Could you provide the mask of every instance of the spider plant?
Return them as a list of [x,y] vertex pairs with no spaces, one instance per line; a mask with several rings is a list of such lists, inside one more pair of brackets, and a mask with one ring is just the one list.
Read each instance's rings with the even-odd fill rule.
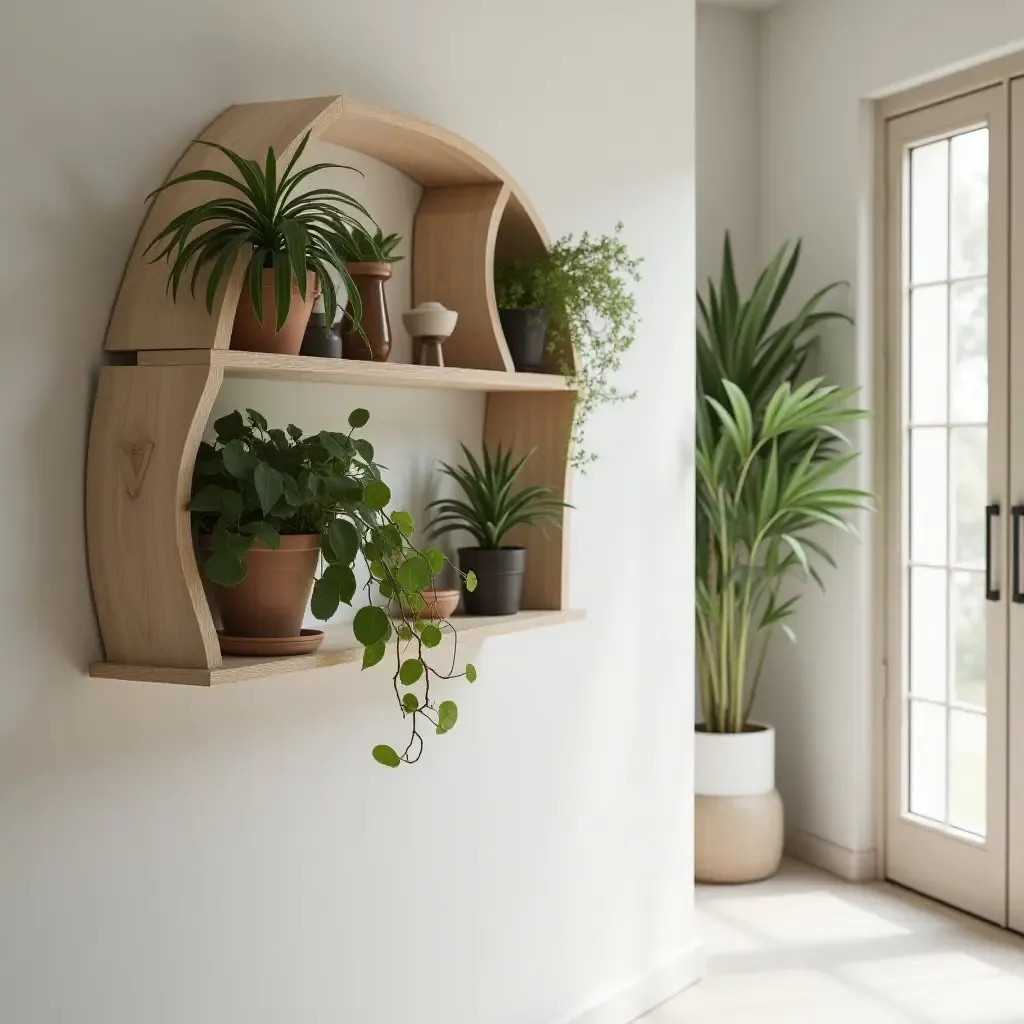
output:
[[358,216],[374,221],[361,203],[335,188],[321,187],[296,195],[296,188],[313,173],[330,168],[359,171],[341,164],[321,163],[295,170],[311,136],[307,132],[281,175],[275,150],[269,147],[263,166],[222,145],[199,139],[197,143],[220,151],[235,167],[236,176],[214,169],[202,169],[175,177],[150,194],[149,199],[184,183],[201,181],[219,184],[241,195],[222,195],[179,214],[159,232],[144,252],[157,251],[151,261],[166,259],[171,266],[167,286],[176,302],[183,277],[191,265],[190,291],[194,298],[200,273],[209,267],[204,303],[211,315],[215,296],[224,276],[239,254],[248,256],[248,288],[256,317],[263,322],[262,270],[274,270],[277,331],[287,320],[294,283],[305,301],[308,271],[314,272],[323,300],[327,322],[332,324],[339,304],[336,287],[330,271],[334,270],[349,293],[352,317],[358,324],[362,314],[360,299],[346,268],[344,251],[352,229],[364,230]]
[[720,286],[710,284],[707,301],[698,297],[702,319],[698,331],[696,626],[699,681],[706,728],[713,732],[742,732],[747,724],[763,670],[768,642],[776,627],[795,640],[790,624],[801,595],[785,586],[791,580],[823,582],[816,561],[836,565],[820,534],[822,525],[853,533],[852,514],[870,507],[869,493],[840,485],[836,479],[857,458],[841,428],[868,415],[850,404],[857,391],[830,386],[820,378],[798,383],[797,378],[818,338],[817,329],[828,320],[850,321],[847,315],[818,308],[836,284],[817,292],[789,322],[774,324],[798,265],[801,246],[782,248],[759,278],[749,299],[740,298],[727,235]]
[[533,485],[514,490],[516,481],[532,452],[513,463],[509,452],[499,447],[494,457],[484,446],[482,465],[465,446],[461,445],[467,466],[454,466],[441,462],[441,471],[459,485],[466,500],[447,498],[434,501],[427,508],[435,510],[431,534],[436,537],[455,531],[465,530],[473,536],[480,548],[489,550],[500,549],[507,533],[517,526],[542,526],[546,523],[557,526],[561,524],[561,509],[570,506],[550,496],[552,488],[542,485]]
[[372,235],[361,226],[356,225],[349,230],[341,239],[340,250],[345,259],[350,262],[385,263],[399,262],[403,257],[394,253],[403,238],[395,232],[385,236],[380,228]]

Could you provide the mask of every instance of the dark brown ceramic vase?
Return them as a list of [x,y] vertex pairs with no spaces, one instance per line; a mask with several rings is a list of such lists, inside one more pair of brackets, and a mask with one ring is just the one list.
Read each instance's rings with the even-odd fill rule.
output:
[[[232,587],[212,585],[211,590],[221,615],[224,633],[231,637],[257,637],[294,638],[300,635],[304,616],[309,601],[320,552],[320,535],[284,535],[276,551],[255,540],[245,558],[247,576],[241,583]],[[212,550],[212,535],[199,535],[198,545],[203,561]]]
[[273,269],[262,272],[262,298],[263,320],[257,319],[253,306],[247,276],[239,301],[232,330],[231,349],[289,355],[298,355],[317,295],[317,281],[314,272],[307,272],[306,299],[302,298],[297,283],[293,284],[288,316],[280,332],[276,331],[277,307]]
[[346,312],[343,340],[343,357],[349,359],[371,360],[383,362],[388,360],[392,344],[391,328],[384,287],[384,283],[392,276],[392,265],[388,263],[353,263],[346,264],[362,302],[362,332],[353,328],[350,314],[351,304]]

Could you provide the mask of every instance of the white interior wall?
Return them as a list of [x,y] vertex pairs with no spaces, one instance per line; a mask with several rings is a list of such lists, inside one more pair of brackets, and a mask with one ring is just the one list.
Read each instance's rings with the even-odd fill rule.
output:
[[[692,596],[692,474],[694,227],[694,16],[692,0],[589,3],[585,20],[570,6],[523,0],[514,10],[455,1],[255,7],[241,0],[71,4],[6,5],[0,35],[11,43],[0,66],[0,222],[5,369],[0,379],[8,547],[0,580],[0,640],[5,653],[0,719],[0,1018],[37,1024],[326,1023],[624,1022],[692,979]],[[637,297],[644,325],[620,378],[640,399],[595,419],[589,438],[602,459],[574,488],[571,603],[589,611],[585,623],[486,642],[475,688],[461,687],[459,728],[429,744],[422,764],[392,773],[372,763],[369,748],[402,734],[383,676],[341,669],[208,691],[88,679],[84,666],[100,655],[85,564],[82,490],[87,424],[107,317],[150,191],[192,137],[229,103],[344,92],[437,121],[485,147],[517,177],[552,233],[609,230],[622,218],[630,248],[647,259]],[[247,401],[306,426],[364,403],[375,414],[369,429],[402,495],[422,494],[426,443],[439,455],[479,422],[479,399],[232,383],[221,405]],[[654,516],[670,530],[639,529],[634,514]],[[395,283],[396,316],[406,293]]]
[[760,160],[759,150],[760,20],[756,12],[698,2],[697,11],[697,286],[703,291],[709,276],[718,280],[725,231],[730,231],[738,272],[743,282],[749,282],[759,260],[759,216]]
[[[1018,0],[947,0],[790,0],[766,16],[763,55],[762,258],[786,238],[803,237],[807,256],[794,288],[804,294],[834,279],[852,282],[850,308],[858,313],[858,329],[834,331],[822,350],[820,369],[837,383],[860,385],[870,406],[872,372],[869,278],[865,225],[870,221],[871,132],[866,99],[1020,44],[1024,37],[1024,8]],[[874,741],[872,689],[877,681],[871,661],[872,588],[871,549],[873,524],[867,521],[864,543],[836,541],[840,570],[829,573],[827,594],[810,596],[799,613],[797,646],[780,645],[772,662],[760,709],[779,729],[779,778],[791,824],[849,850],[870,851],[874,842]],[[858,436],[866,452],[857,469],[860,484],[872,487],[869,427]]]

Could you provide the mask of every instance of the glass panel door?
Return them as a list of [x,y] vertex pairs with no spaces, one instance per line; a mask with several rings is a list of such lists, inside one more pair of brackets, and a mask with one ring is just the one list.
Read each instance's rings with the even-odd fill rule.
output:
[[890,381],[887,512],[889,580],[887,722],[887,872],[893,879],[993,920],[1006,922],[1006,596],[1002,591],[1007,461],[1006,174],[1005,88],[998,87],[892,120],[887,129],[889,252],[887,271]]

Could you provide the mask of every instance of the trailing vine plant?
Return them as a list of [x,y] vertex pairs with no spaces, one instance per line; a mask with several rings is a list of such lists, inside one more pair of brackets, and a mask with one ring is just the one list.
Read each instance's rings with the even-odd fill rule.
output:
[[[410,721],[410,736],[402,753],[383,743],[371,751],[377,762],[390,767],[416,762],[422,754],[424,722],[439,735],[449,732],[459,719],[455,701],[435,701],[431,693],[432,681],[464,678],[472,684],[478,676],[472,663],[456,673],[457,639],[453,624],[416,618],[427,607],[423,594],[448,561],[438,548],[419,549],[409,539],[415,531],[412,516],[406,511],[387,511],[392,497],[368,439],[354,436],[370,419],[365,408],[350,413],[348,433],[323,431],[307,436],[294,424],[283,430],[269,427],[263,414],[248,408],[245,417],[237,410],[214,422],[215,442],[201,444],[195,468],[190,509],[196,531],[212,535],[213,549],[203,568],[208,580],[223,587],[236,585],[246,578],[245,556],[256,539],[275,550],[282,535],[319,534],[322,558],[312,594],[311,611],[317,619],[328,621],[342,604],[351,605],[357,591],[356,566],[360,559],[366,570],[366,602],[356,613],[351,628],[362,649],[363,670],[382,663],[393,640],[393,689],[401,714]],[[430,657],[448,635],[453,639],[451,664],[439,665]],[[470,592],[477,586],[474,573],[460,574]],[[392,614],[375,600],[375,591],[391,606]]]
[[621,237],[623,225],[618,222],[612,235],[593,236],[585,231],[576,241],[571,234],[556,241],[540,261],[514,260],[496,266],[495,283],[497,305],[503,309],[547,309],[552,317],[547,343],[548,351],[559,359],[559,369],[578,396],[572,436],[572,465],[582,470],[598,458],[585,447],[586,424],[601,405],[621,403],[636,398],[636,392],[623,392],[613,383],[624,356],[635,342],[639,320],[631,285],[639,282],[642,259],[632,257]]

